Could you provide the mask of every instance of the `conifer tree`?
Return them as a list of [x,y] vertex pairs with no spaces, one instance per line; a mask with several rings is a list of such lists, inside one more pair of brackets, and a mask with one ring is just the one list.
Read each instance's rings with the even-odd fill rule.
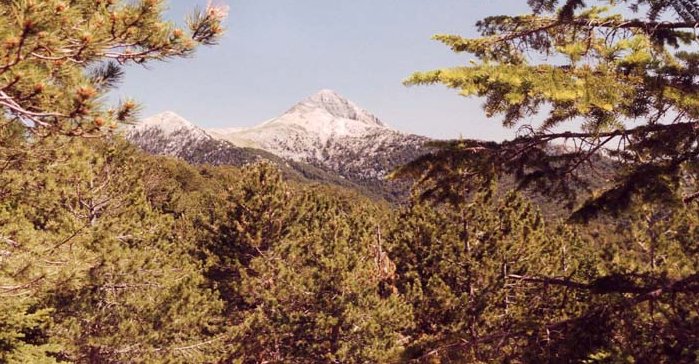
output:
[[209,254],[210,268],[208,276],[217,286],[228,307],[227,312],[231,333],[228,343],[232,362],[384,362],[396,359],[402,347],[401,334],[411,323],[410,307],[392,290],[393,266],[387,257],[380,231],[380,217],[384,211],[363,198],[328,188],[293,186],[282,180],[280,172],[271,165],[261,164],[245,168],[240,175],[225,186],[225,193],[209,200],[197,223],[204,233],[201,239]]
[[50,310],[46,309],[37,310],[32,308],[32,299],[19,300],[0,296],[0,304],[4,308],[0,312],[0,363],[34,363],[41,364],[56,363],[55,359],[49,354],[58,350],[60,346],[50,343],[47,336],[46,331],[51,323]]
[[32,147],[43,149],[43,153],[28,153],[25,148],[17,149],[30,155],[6,166],[1,178],[3,187],[0,205],[0,235],[5,243],[0,264],[0,299],[15,313],[1,318],[0,326],[16,327],[17,333],[8,332],[12,347],[0,349],[10,357],[44,352],[46,359],[74,362],[206,362],[218,357],[223,332],[220,326],[222,303],[204,281],[200,262],[191,255],[193,241],[176,235],[174,216],[157,210],[148,202],[142,178],[146,171],[143,164],[137,163],[134,148],[127,145],[59,138],[43,138],[31,143]]
[[[697,178],[690,166],[697,162],[698,151],[697,74],[696,29],[698,9],[694,1],[659,0],[607,1],[605,6],[577,0],[529,0],[533,13],[519,16],[491,16],[476,23],[482,37],[470,39],[455,35],[436,35],[435,39],[444,43],[456,52],[470,54],[474,59],[469,65],[413,74],[405,83],[412,85],[438,83],[457,90],[461,95],[482,97],[487,116],[502,115],[503,126],[519,128],[515,139],[501,143],[474,141],[458,141],[441,145],[443,151],[425,157],[410,168],[417,174],[440,175],[440,163],[463,162],[465,176],[511,174],[516,176],[522,187],[534,184],[558,196],[575,194],[578,185],[595,172],[596,158],[602,155],[615,161],[617,170],[605,188],[595,192],[592,199],[578,210],[577,217],[587,218],[602,210],[614,211],[628,207],[633,195],[643,196],[647,200],[689,201],[699,196],[695,187],[682,182]],[[534,122],[539,114],[545,118],[540,122]]]
[[0,82],[0,106],[3,111],[0,127],[4,127],[7,123],[21,123],[36,135],[59,134],[78,136],[93,136],[120,123],[133,120],[136,104],[128,99],[115,108],[106,108],[99,100],[111,88],[117,84],[123,75],[122,66],[191,55],[198,44],[214,44],[222,33],[222,21],[226,14],[224,7],[212,6],[194,13],[188,18],[187,31],[161,19],[166,2],[162,0],[121,1],[117,0],[84,0],[76,1],[54,0],[19,0],[0,3]]
[[396,361],[402,348],[401,333],[411,325],[410,308],[399,295],[395,294],[386,286],[394,277],[392,262],[387,259],[374,211],[353,206],[354,201],[328,196],[318,191],[309,191],[302,199],[294,201],[300,217],[289,235],[276,243],[273,248],[251,261],[248,273],[244,275],[241,284],[246,302],[255,308],[244,319],[239,334],[242,354],[249,358],[282,362],[310,362],[315,361],[352,363]]
[[185,31],[162,19],[165,0],[111,1],[17,0],[0,3],[0,158],[0,302],[5,309],[0,317],[0,363],[89,362],[199,362],[212,359],[218,340],[215,322],[222,307],[213,292],[205,288],[198,261],[191,259],[187,240],[176,240],[173,217],[158,210],[147,200],[141,179],[145,173],[132,148],[114,141],[88,143],[76,142],[54,136],[101,136],[121,122],[131,122],[138,106],[128,99],[115,108],[107,108],[100,99],[122,79],[122,66],[191,55],[198,44],[214,44],[221,35],[226,9],[212,5],[191,15]]
[[401,214],[391,236],[391,257],[395,262],[399,290],[414,307],[415,329],[410,331],[411,341],[404,359],[422,362],[501,362],[533,357],[530,361],[551,361],[557,358],[585,358],[585,345],[565,347],[534,360],[547,347],[543,340],[548,325],[582,313],[592,303],[585,300],[586,295],[557,289],[520,289],[517,277],[528,275],[565,276],[569,279],[588,280],[596,276],[582,239],[564,226],[558,229],[546,225],[539,212],[533,205],[514,193],[495,199],[491,191],[478,192],[471,202],[434,205],[423,202],[415,202]]
[[565,225],[545,224],[534,206],[515,194],[493,198],[492,192],[477,192],[472,200],[438,205],[417,201],[402,212],[390,237],[390,255],[396,265],[397,289],[413,307],[414,328],[407,333],[410,339],[404,359],[419,362],[556,362],[618,363],[625,362],[695,362],[697,358],[696,302],[699,289],[696,266],[697,206],[693,204],[682,209],[670,210],[665,206],[639,202],[617,222],[586,229],[586,234]]
[[[484,97],[487,115],[502,115],[505,127],[520,127],[517,139],[504,142],[458,141],[438,144],[441,149],[399,170],[398,175],[416,177],[421,197],[436,201],[447,201],[458,207],[479,189],[503,174],[513,175],[523,188],[532,185],[556,197],[575,197],[577,186],[603,165],[616,167],[614,177],[572,215],[587,221],[601,211],[615,212],[618,220],[598,220],[584,229],[592,236],[572,252],[566,242],[577,240],[565,232],[563,240],[549,239],[561,262],[529,260],[525,274],[510,273],[502,290],[518,292],[533,309],[528,315],[545,318],[521,327],[517,317],[502,316],[488,336],[462,338],[471,333],[456,332],[457,341],[449,344],[449,335],[436,334],[436,343],[462,349],[457,355],[467,355],[474,346],[487,355],[498,339],[494,357],[532,362],[693,362],[697,361],[695,306],[697,291],[696,257],[696,208],[697,116],[695,12],[699,9],[693,1],[610,1],[608,6],[588,6],[583,1],[529,0],[533,13],[521,16],[493,16],[478,22],[482,38],[472,39],[449,35],[435,36],[457,52],[470,53],[477,59],[467,66],[414,74],[407,84],[440,83],[458,90],[462,95]],[[415,348],[419,354],[434,348],[435,342],[429,340]],[[629,18],[613,12],[623,6],[639,17]],[[531,120],[540,113],[546,116],[539,125]],[[566,271],[572,261],[579,268]],[[495,244],[505,243],[508,239],[496,239]],[[448,323],[459,322],[448,316]],[[427,241],[442,241],[428,236]]]
[[264,254],[276,244],[288,235],[290,228],[296,223],[291,192],[278,170],[267,162],[246,168],[239,173],[232,176],[222,176],[227,183],[219,189],[203,196],[204,205],[201,209],[195,208],[196,217],[195,229],[199,231],[198,238],[209,257],[209,279],[216,282],[221,295],[229,304],[229,311],[234,312],[246,306],[240,292],[242,275],[254,258]]

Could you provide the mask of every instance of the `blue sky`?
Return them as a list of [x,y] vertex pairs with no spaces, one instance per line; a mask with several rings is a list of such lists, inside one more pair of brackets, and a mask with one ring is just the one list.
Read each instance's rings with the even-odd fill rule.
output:
[[[400,82],[414,71],[466,64],[469,55],[455,55],[446,47],[429,39],[435,33],[455,33],[476,36],[474,22],[488,15],[525,13],[527,9],[525,0],[268,0],[218,0],[230,6],[227,34],[219,46],[200,49],[194,58],[173,60],[166,63],[151,63],[146,70],[139,66],[129,67],[125,82],[113,95],[117,97],[133,97],[144,105],[143,117],[170,109],[203,127],[233,127],[254,125],[281,114],[299,100],[321,89],[333,89],[374,113],[393,127],[410,132],[440,138],[456,138],[461,137],[500,140],[511,136],[514,131],[504,129],[496,119],[487,119],[480,108],[481,100],[464,98],[441,86],[404,87]],[[206,0],[171,0],[167,16],[179,23],[190,8],[206,5]]]

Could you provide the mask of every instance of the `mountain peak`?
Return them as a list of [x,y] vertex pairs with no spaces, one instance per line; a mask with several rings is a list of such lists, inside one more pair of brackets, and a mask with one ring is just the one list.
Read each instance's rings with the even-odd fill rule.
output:
[[190,122],[173,111],[166,111],[144,119],[136,125],[136,127],[145,129],[155,127],[167,133],[171,133],[181,129],[195,129],[196,127]]
[[181,116],[174,112],[170,111],[166,111],[147,118],[146,118],[135,124],[125,128],[126,135],[133,137],[139,135],[157,133],[167,137],[177,136],[181,138],[197,139],[198,140],[211,139],[211,136],[202,129],[196,126]]
[[357,121],[370,126],[381,127],[388,127],[374,115],[350,101],[333,90],[324,89],[303,100],[292,108],[288,113],[305,113],[322,110],[337,118],[346,119]]
[[312,95],[308,97],[302,101],[307,101],[315,103],[321,105],[321,106],[335,104],[352,104],[349,100],[333,90],[327,89],[323,89]]

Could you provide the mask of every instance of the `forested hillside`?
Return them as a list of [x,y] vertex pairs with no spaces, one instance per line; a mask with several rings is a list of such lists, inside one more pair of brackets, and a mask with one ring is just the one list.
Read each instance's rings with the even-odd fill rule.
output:
[[[213,45],[221,35],[225,9],[213,5],[191,16],[187,31],[162,21],[163,1],[0,1],[0,108],[0,321],[0,363],[693,363],[699,359],[699,211],[695,182],[697,150],[696,55],[686,48],[675,55],[671,47],[694,44],[696,20],[658,21],[663,12],[692,17],[692,2],[619,2],[646,17],[629,21],[578,1],[530,1],[533,13],[522,17],[493,17],[479,24],[484,38],[437,37],[459,52],[468,52],[479,58],[468,66],[415,74],[408,83],[439,83],[485,98],[488,113],[504,114],[506,127],[528,122],[525,116],[544,104],[551,107],[547,126],[569,118],[583,122],[582,131],[557,133],[544,126],[509,142],[457,141],[434,144],[435,151],[403,167],[394,176],[415,183],[409,200],[399,207],[369,197],[357,189],[287,178],[277,166],[263,162],[242,167],[203,165],[142,153],[110,128],[133,119],[136,105],[130,101],[110,110],[101,98],[122,77],[121,66],[190,55],[197,45]],[[539,196],[575,201],[576,184],[595,172],[593,160],[602,156],[619,164],[611,179],[591,186],[593,193],[571,214],[552,215],[514,189],[503,191],[503,186],[538,188]],[[531,51],[562,53],[571,62],[562,66],[529,64],[524,54]],[[559,138],[575,142],[560,153],[548,153]],[[645,122],[641,126],[624,125],[632,115]],[[566,82],[549,83],[550,72]],[[676,120],[662,119],[671,109]],[[632,5],[649,6],[646,14]]]
[[406,360],[483,361],[526,358],[530,361],[584,359],[622,355],[690,360],[696,353],[696,302],[693,295],[697,244],[697,207],[691,206],[671,212],[648,204],[617,223],[575,227],[556,221],[545,222],[537,208],[515,193],[498,198],[487,188],[473,199],[456,205],[415,202],[398,210],[338,187],[284,182],[276,168],[263,164],[240,169],[229,167],[194,167],[177,160],[143,155],[124,142],[52,138],[32,143],[32,149],[4,135],[0,236],[2,240],[3,362],[209,362],[223,360],[250,362],[269,360],[281,362],[381,362]]

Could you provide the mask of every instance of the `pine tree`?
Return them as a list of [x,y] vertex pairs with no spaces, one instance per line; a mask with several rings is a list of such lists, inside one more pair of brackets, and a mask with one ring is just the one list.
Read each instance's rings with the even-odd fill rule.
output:
[[32,352],[45,352],[47,358],[75,362],[207,362],[219,356],[224,333],[220,325],[223,304],[207,286],[200,262],[191,255],[193,241],[177,236],[175,217],[154,208],[148,200],[142,178],[146,171],[138,159],[133,148],[123,144],[60,138],[44,138],[31,142],[32,149],[43,149],[43,153],[28,153],[26,147],[17,150],[30,155],[6,165],[1,178],[3,187],[0,205],[0,235],[7,243],[0,265],[0,298],[9,307],[17,307],[0,324],[18,328],[11,347],[1,350],[11,357]]
[[[421,198],[458,206],[473,198],[480,205],[477,191],[503,175],[513,175],[522,187],[536,187],[554,197],[575,197],[579,187],[600,165],[616,167],[612,180],[575,211],[573,217],[592,222],[583,228],[589,238],[583,240],[564,230],[548,230],[546,238],[532,240],[544,253],[526,260],[525,271],[508,273],[500,294],[524,298],[512,305],[511,316],[501,314],[481,336],[448,329],[465,318],[481,319],[482,315],[447,315],[445,320],[420,334],[427,340],[413,347],[417,354],[432,353],[447,361],[454,359],[439,348],[456,348],[456,357],[471,360],[520,360],[526,362],[693,362],[697,361],[696,299],[697,289],[696,210],[697,109],[695,33],[697,5],[691,1],[610,1],[609,7],[587,6],[581,1],[531,0],[532,15],[489,17],[477,23],[483,37],[471,39],[450,35],[435,36],[455,51],[470,53],[477,59],[468,66],[414,74],[407,84],[442,84],[460,91],[462,95],[484,97],[487,115],[503,115],[505,127],[520,127],[518,138],[501,143],[464,140],[437,144],[439,150],[403,168],[397,175],[416,178]],[[456,228],[431,228],[435,217],[426,218],[418,247],[453,247],[460,248],[464,241],[437,235]],[[415,317],[439,318],[439,303],[422,303],[440,295],[428,294],[411,301],[433,311]],[[431,261],[407,259],[408,277],[412,277]],[[445,297],[459,297],[466,288],[448,284],[441,286]],[[630,19],[612,12],[622,5],[645,17]],[[404,264],[399,257],[421,257],[434,251],[411,254],[399,250],[396,258],[399,272]],[[592,219],[601,212],[613,212],[616,220]],[[547,116],[536,126],[531,119],[540,114]],[[668,14],[682,18],[675,21],[661,21]],[[507,236],[494,240],[496,245],[507,244]],[[577,130],[553,130],[578,124]],[[486,225],[486,231],[493,233],[498,225]],[[448,226],[451,217],[436,226]],[[449,261],[470,262],[466,257]],[[523,220],[524,226],[535,227]]]
[[668,209],[665,205],[638,203],[615,228],[614,234],[609,234],[598,247],[601,258],[598,266],[601,278],[597,280],[598,290],[607,289],[610,296],[607,308],[610,335],[617,339],[607,341],[607,346],[598,354],[610,360],[623,361],[626,357],[653,362],[694,362],[699,359],[697,304],[697,293],[699,289],[699,272],[697,268],[697,236],[699,232],[698,207],[695,202],[684,207]]
[[390,361],[397,358],[401,348],[402,331],[411,325],[410,307],[392,290],[393,268],[382,245],[380,217],[384,210],[361,197],[329,188],[294,186],[282,180],[280,172],[272,165],[262,164],[245,168],[237,178],[226,185],[224,194],[210,200],[198,223],[206,232],[201,239],[210,256],[211,267],[209,275],[226,301],[231,338],[228,342],[231,362],[344,362],[349,363]]
[[[422,362],[494,362],[520,360],[544,351],[548,325],[582,313],[592,302],[585,302],[586,295],[557,289],[521,288],[521,277],[532,275],[565,276],[569,279],[587,280],[596,276],[592,261],[586,257],[586,248],[583,240],[567,228],[547,227],[535,206],[515,194],[494,198],[491,190],[476,193],[473,202],[435,205],[417,201],[402,213],[389,239],[392,243],[391,256],[397,267],[398,289],[414,307],[415,329],[410,332],[412,340],[404,359]],[[575,358],[572,345],[531,361],[551,361],[559,357]],[[578,345],[577,349],[585,353],[585,345]]]
[[46,332],[51,323],[50,310],[44,309],[37,310],[31,306],[35,303],[30,299],[19,300],[11,298],[0,297],[0,303],[4,309],[0,313],[0,363],[34,363],[41,364],[56,363],[55,359],[49,355],[57,350],[61,347],[49,342]]
[[206,288],[199,261],[190,256],[189,240],[176,240],[177,217],[159,210],[148,199],[141,181],[145,170],[132,148],[114,141],[77,142],[54,136],[102,136],[120,123],[132,121],[138,105],[128,99],[115,108],[107,108],[100,99],[122,79],[122,66],[191,55],[198,44],[214,44],[221,35],[225,8],[211,6],[189,17],[187,32],[162,19],[165,1],[95,1],[23,0],[0,2],[0,109],[0,236],[0,301],[5,309],[0,317],[0,362],[177,362],[211,361],[220,339],[216,323],[222,306],[212,291]]
[[354,363],[391,361],[396,359],[401,348],[401,332],[410,325],[410,311],[403,299],[383,286],[393,278],[391,262],[386,259],[377,222],[369,211],[353,207],[351,201],[345,201],[314,191],[297,202],[301,220],[293,228],[294,232],[280,241],[269,251],[253,260],[250,265],[250,273],[244,276],[242,283],[246,302],[255,306],[241,326],[246,329],[240,332],[243,353],[248,357],[285,362],[308,362],[319,361]]
[[413,308],[414,328],[407,332],[409,339],[404,359],[419,362],[554,362],[694,362],[698,359],[696,302],[699,282],[696,267],[697,204],[678,209],[638,202],[620,220],[576,228],[561,224],[544,223],[535,206],[513,193],[497,196],[487,189],[459,202],[438,204],[417,200],[398,216],[393,232],[388,236],[390,257],[396,265],[396,286]]
[[[582,1],[531,0],[533,13],[519,16],[491,16],[476,23],[482,37],[469,39],[456,35],[438,35],[434,37],[456,52],[470,54],[475,58],[469,65],[414,74],[405,82],[410,85],[438,83],[457,90],[461,95],[482,97],[487,116],[502,115],[504,127],[518,127],[518,138],[501,143],[458,141],[442,146],[445,153],[465,162],[465,173],[486,176],[511,174],[517,177],[522,188],[532,184],[557,196],[564,194],[574,195],[579,185],[595,172],[596,159],[602,154],[616,163],[617,172],[605,188],[595,192],[590,201],[579,209],[577,217],[587,218],[602,210],[617,211],[628,207],[635,194],[649,200],[688,201],[699,196],[692,185],[684,184],[682,180],[695,173],[688,167],[697,162],[697,99],[699,94],[696,88],[697,62],[695,26],[696,3],[689,1],[609,1],[609,6],[588,6]],[[411,168],[416,171],[433,171],[445,159],[438,153],[425,157]],[[628,18],[616,12],[622,6],[642,17]],[[676,9],[682,20],[661,22],[661,15],[677,16]],[[545,116],[544,121],[534,123],[536,114]]]
[[223,32],[221,22],[226,15],[225,8],[212,6],[191,15],[188,21],[188,32],[162,19],[165,0],[141,0],[137,1],[95,0],[68,1],[60,0],[19,0],[0,3],[0,68],[0,106],[4,112],[0,127],[12,122],[24,124],[35,135],[60,134],[79,136],[95,136],[121,122],[132,121],[137,107],[133,101],[126,100],[115,108],[106,108],[99,100],[108,90],[116,85],[123,75],[122,66],[129,64],[145,64],[152,61],[191,55],[198,44],[214,44]]

